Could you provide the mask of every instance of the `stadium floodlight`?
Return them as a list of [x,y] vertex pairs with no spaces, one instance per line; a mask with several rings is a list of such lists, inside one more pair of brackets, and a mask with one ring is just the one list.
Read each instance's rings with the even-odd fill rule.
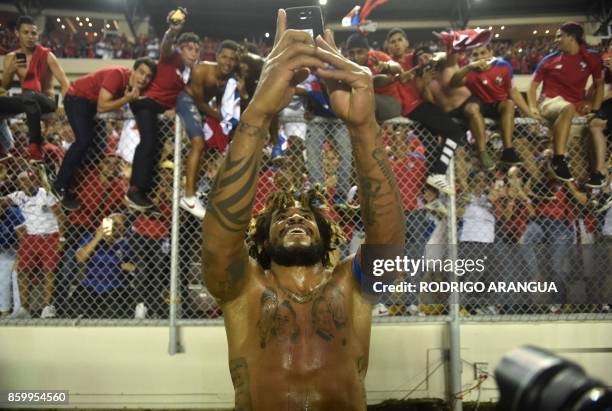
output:
[[493,27],[491,26],[490,25],[488,29],[490,30],[493,30]]
[[87,26],[92,27],[92,23],[91,22],[87,24],[89,25]]
[[270,33],[268,32],[265,33],[265,38],[269,38],[270,37]]
[[545,34],[549,34],[550,32],[551,31],[547,29],[545,32]]
[[83,27],[81,26],[83,26],[83,22],[79,22],[79,26]]
[[58,17],[56,20],[58,23],[62,20]]
[[80,21],[80,17],[77,16],[76,19],[76,21]]
[[506,29],[504,28],[506,27],[502,25],[500,28],[502,30]]
[[87,22],[89,22],[89,17],[86,17],[85,20]]
[[110,28],[110,24],[107,23],[106,26],[107,30],[108,29]]
[[98,36],[98,33],[96,32],[95,31],[93,35],[96,37]]
[[61,27],[63,29],[67,28],[66,27],[66,26],[62,24]]
[[495,38],[499,38],[500,37],[499,33],[496,33],[495,36]]
[[537,30],[533,30],[533,34],[535,35],[539,32]]
[[319,0],[319,4],[323,6],[327,4],[327,0]]

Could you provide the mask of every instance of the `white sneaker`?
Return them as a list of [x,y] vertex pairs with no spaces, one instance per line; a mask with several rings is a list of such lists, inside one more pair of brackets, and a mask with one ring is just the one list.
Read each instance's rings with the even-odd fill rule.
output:
[[144,303],[139,303],[136,305],[134,318],[137,319],[142,320],[146,319],[147,309],[147,308]]
[[21,306],[17,311],[13,312],[9,317],[9,318],[14,319],[30,319],[32,318],[29,312],[23,308]]
[[190,197],[185,197],[181,198],[180,203],[180,207],[200,219],[204,218],[206,211],[198,198],[194,196]]
[[42,319],[55,318],[56,316],[56,311],[54,306],[52,305],[48,305],[42,310],[41,317]]
[[389,315],[389,311],[387,307],[383,304],[382,303],[378,303],[373,307],[372,312],[372,316],[377,317],[383,316],[387,316]]
[[447,180],[446,175],[442,174],[432,174],[427,177],[426,182],[429,185],[435,188],[442,193],[450,195],[451,191],[449,184]]

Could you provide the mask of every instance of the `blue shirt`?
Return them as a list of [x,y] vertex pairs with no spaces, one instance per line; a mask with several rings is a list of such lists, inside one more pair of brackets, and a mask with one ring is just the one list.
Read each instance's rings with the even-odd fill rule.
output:
[[0,248],[6,249],[12,247],[17,244],[18,239],[17,238],[15,228],[23,224],[25,220],[19,208],[14,206],[9,207],[6,207],[4,212],[2,215],[0,223]]
[[[121,268],[121,264],[130,261],[131,253],[127,241],[123,238],[110,245],[104,240],[101,240],[92,254],[85,264],[84,273],[85,278],[80,282],[84,286],[95,290],[98,292],[107,292],[119,288],[127,286],[126,278],[127,274]],[[93,238],[93,234],[87,234],[78,246],[81,247],[90,242]]]

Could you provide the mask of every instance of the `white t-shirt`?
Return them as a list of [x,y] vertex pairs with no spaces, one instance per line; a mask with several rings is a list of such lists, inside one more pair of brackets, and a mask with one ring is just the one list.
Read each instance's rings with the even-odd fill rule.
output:
[[43,188],[39,188],[34,196],[29,196],[22,191],[13,192],[7,196],[21,211],[24,217],[27,234],[34,235],[38,235],[49,234],[59,232],[59,227],[57,219],[51,208],[57,204],[57,200],[54,196],[47,192]]
[[471,195],[469,204],[465,208],[463,219],[463,225],[459,239],[460,242],[468,242],[493,243],[495,238],[495,219],[493,205],[485,195],[477,196]]

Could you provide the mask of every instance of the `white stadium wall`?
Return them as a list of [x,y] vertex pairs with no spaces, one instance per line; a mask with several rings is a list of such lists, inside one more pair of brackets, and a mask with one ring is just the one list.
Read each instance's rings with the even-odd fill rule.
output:
[[[70,406],[89,408],[190,408],[223,409],[232,408],[233,393],[227,363],[226,335],[223,326],[189,326],[180,328],[180,339],[184,352],[172,356],[168,354],[168,328],[158,327],[0,327],[0,391],[23,389],[68,390],[70,394]],[[603,322],[551,322],[494,323],[474,322],[461,325],[461,354],[464,361],[462,381],[464,389],[475,385],[473,368],[469,363],[487,363],[491,373],[504,353],[519,345],[532,344],[549,349],[579,363],[592,375],[612,386],[612,324]],[[369,403],[377,403],[389,398],[402,398],[421,382],[421,386],[411,394],[409,398],[446,398],[446,365],[431,373],[443,359],[448,337],[446,324],[390,323],[373,325],[367,386]],[[499,396],[493,380],[489,379],[482,386],[480,401],[496,400]],[[478,392],[474,391],[465,401],[475,401]]]

